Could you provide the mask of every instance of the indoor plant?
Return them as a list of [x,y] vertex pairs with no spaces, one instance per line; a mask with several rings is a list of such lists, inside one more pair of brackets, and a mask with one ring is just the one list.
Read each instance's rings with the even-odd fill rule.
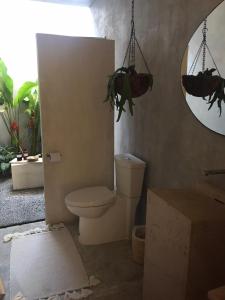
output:
[[134,65],[127,67],[122,67],[116,70],[110,77],[108,82],[107,93],[106,97],[105,102],[109,101],[112,107],[115,106],[119,113],[118,112],[117,122],[119,121],[123,111],[125,111],[124,107],[127,100],[128,101],[130,113],[133,115],[133,107],[134,105],[133,98],[137,98],[146,93],[149,88],[152,88],[153,82],[153,76],[149,73],[137,73]]
[[[221,75],[217,66],[214,58],[211,51],[208,46],[207,41],[207,34],[208,30],[207,25],[207,19],[205,19],[203,25],[202,33],[203,37],[202,41],[194,59],[192,63],[188,74],[182,76],[182,83],[187,93],[193,96],[197,97],[201,97],[205,100],[207,100],[206,103],[209,104],[208,110],[210,110],[216,101],[219,109],[219,114],[221,117],[222,109],[222,102],[225,102],[225,94],[224,90],[225,86],[225,79]],[[210,69],[206,68],[206,57],[207,51],[209,55],[215,68]],[[202,53],[202,70],[196,75],[194,75],[195,69]],[[219,75],[212,75],[216,70]],[[208,97],[208,99],[205,98]]]
[[[136,37],[135,33],[134,14],[134,0],[132,0],[132,11],[131,26],[131,30],[128,47],[125,55],[122,67],[118,68],[109,78],[107,89],[107,94],[105,102],[109,102],[112,108],[115,106],[118,111],[117,123],[119,121],[123,112],[125,112],[125,105],[128,100],[129,109],[132,116],[133,114],[133,106],[135,105],[133,99],[141,96],[146,93],[149,88],[152,89],[153,83],[153,78]],[[145,73],[138,73],[136,69],[135,60],[135,49],[137,45],[146,69],[148,71]],[[127,60],[127,67],[124,66]]]
[[213,73],[216,69],[212,69],[208,70],[208,69],[203,72],[198,72],[197,76],[193,75],[183,75],[182,78],[182,82],[185,89],[188,93],[196,97],[204,97],[212,95],[218,88],[221,82],[221,80],[225,80],[224,79],[217,75],[212,75]]

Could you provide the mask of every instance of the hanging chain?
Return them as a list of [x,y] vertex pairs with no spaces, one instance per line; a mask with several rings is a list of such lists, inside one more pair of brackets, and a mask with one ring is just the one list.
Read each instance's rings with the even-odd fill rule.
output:
[[135,65],[135,32],[134,15],[134,0],[132,0],[131,17],[131,31],[129,47],[128,52],[129,50],[128,56],[129,54],[128,61],[128,65]]
[[212,54],[210,49],[209,48],[207,44],[206,43],[206,47],[208,51],[214,65],[220,77],[221,77],[220,71],[219,70],[217,66],[214,58]]
[[203,42],[202,42],[193,61],[193,62],[188,73],[188,75],[191,74],[193,75],[195,71],[199,58],[200,57],[203,46]]
[[132,0],[132,4],[131,17],[131,23],[134,23],[134,0]]
[[207,23],[207,18],[206,20],[205,18],[202,32],[203,34],[203,53],[202,68],[202,72],[206,71],[205,70],[206,62],[206,54],[207,38],[207,30],[208,32]]
[[135,65],[135,39],[136,41],[135,35],[135,31],[134,14],[134,0],[132,0],[131,15],[131,31],[129,43],[127,48],[123,63],[123,67],[126,61],[128,55],[128,66]]
[[204,20],[202,32],[203,38],[203,39],[199,48],[194,59],[189,71],[188,74],[194,74],[197,64],[201,54],[202,52],[202,70],[203,74],[206,68],[206,54],[208,50],[208,52],[210,57],[220,77],[221,75],[215,61],[211,52],[208,46],[207,41],[207,34],[208,30],[207,25],[207,18]]
[[138,50],[139,50],[143,60],[146,68],[150,75],[151,73],[148,66],[143,54],[143,53],[138,42],[136,38],[135,31],[134,12],[134,0],[132,0],[131,15],[131,32],[129,42],[125,55],[123,63],[122,67],[123,66],[124,66],[126,62],[126,61],[128,57],[128,66],[135,66],[136,52],[135,54],[136,46],[137,44]]
[[130,59],[129,64],[131,65],[135,65],[135,32],[134,15],[134,0],[132,0],[132,7],[131,28],[131,38],[132,36],[131,42],[130,55]]

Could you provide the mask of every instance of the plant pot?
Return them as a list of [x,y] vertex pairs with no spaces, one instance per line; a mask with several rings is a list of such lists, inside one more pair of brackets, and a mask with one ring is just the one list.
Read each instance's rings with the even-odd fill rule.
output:
[[[132,98],[136,98],[141,96],[146,93],[150,86],[150,88],[152,88],[153,82],[153,77],[151,74],[143,73],[136,73],[135,71],[129,74],[129,82],[130,82]],[[124,79],[125,74],[121,73],[119,73],[115,79],[115,89],[117,93],[121,95],[123,93],[123,89]]]
[[182,82],[184,87],[188,94],[192,95],[196,97],[204,97],[212,95],[217,89],[220,83],[222,78],[219,76],[211,76],[200,74],[196,76],[192,75],[183,75],[182,78]]
[[29,155],[27,151],[24,151],[23,154],[23,159],[26,160],[27,160],[27,158]]
[[17,161],[22,161],[23,156],[22,153],[20,153],[16,155]]

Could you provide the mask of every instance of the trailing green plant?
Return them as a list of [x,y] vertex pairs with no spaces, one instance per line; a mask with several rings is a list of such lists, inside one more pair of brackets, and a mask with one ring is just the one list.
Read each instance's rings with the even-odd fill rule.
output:
[[149,73],[137,73],[134,65],[130,65],[132,66],[118,68],[109,78],[107,89],[107,94],[106,98],[104,102],[109,102],[112,108],[115,107],[118,112],[117,122],[120,120],[122,113],[126,111],[125,106],[126,102],[128,102],[129,110],[131,115],[133,116],[133,106],[135,105],[133,99],[138,97],[144,94],[149,88],[152,88],[153,82],[153,76]]
[[[134,0],[132,0],[131,30],[128,47],[127,48],[123,62],[122,67],[118,68],[109,78],[107,89],[107,94],[105,102],[109,102],[112,108],[115,106],[118,111],[117,123],[119,121],[123,112],[125,112],[125,105],[127,101],[131,115],[133,116],[133,111],[134,103],[133,98],[137,98],[143,95],[147,92],[149,88],[152,89],[153,83],[153,76],[150,71],[138,41],[135,34],[134,11]],[[136,70],[135,60],[136,56],[135,52],[136,46],[140,53],[146,69],[147,73],[138,73]],[[127,67],[124,66],[127,65]]]
[[9,146],[0,146],[0,176],[8,176],[11,174],[11,170],[10,161],[16,157],[16,153],[17,151],[15,147]]

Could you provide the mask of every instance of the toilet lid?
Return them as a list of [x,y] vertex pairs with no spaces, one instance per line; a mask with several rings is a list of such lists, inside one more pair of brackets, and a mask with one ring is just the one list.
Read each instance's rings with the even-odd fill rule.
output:
[[66,196],[65,200],[66,204],[71,206],[84,208],[87,207],[94,207],[101,206],[112,203],[114,202],[115,194],[106,187],[102,186],[98,186],[96,187],[90,187],[77,190],[72,192]]

